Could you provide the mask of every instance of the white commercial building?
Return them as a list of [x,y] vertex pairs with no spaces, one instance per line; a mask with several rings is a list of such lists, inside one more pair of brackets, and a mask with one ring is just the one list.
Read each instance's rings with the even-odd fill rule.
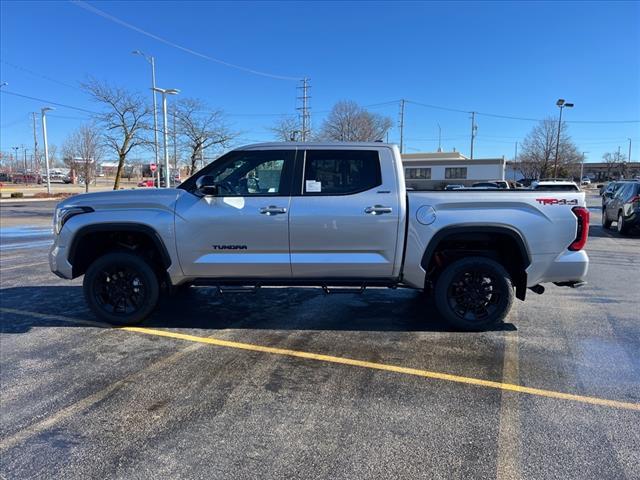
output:
[[505,158],[475,159],[471,160],[458,152],[436,152],[434,153],[419,153],[401,154],[404,167],[407,187],[413,188],[417,190],[424,189],[440,189],[449,184],[458,184],[468,186],[474,183],[496,180],[505,180]]

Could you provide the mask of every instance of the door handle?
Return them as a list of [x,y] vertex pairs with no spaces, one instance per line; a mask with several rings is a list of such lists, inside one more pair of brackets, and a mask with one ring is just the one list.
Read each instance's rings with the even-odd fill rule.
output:
[[372,207],[366,207],[364,211],[367,214],[378,215],[388,213],[392,213],[393,209],[391,207],[387,207],[380,205],[376,205]]
[[287,209],[283,207],[279,207],[271,205],[267,207],[261,207],[259,210],[261,214],[270,215],[285,214],[287,211]]

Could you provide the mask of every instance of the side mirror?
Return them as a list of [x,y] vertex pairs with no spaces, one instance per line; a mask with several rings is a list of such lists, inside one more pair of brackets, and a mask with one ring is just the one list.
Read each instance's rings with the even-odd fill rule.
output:
[[197,179],[196,186],[197,192],[204,196],[214,196],[218,195],[219,190],[217,185],[215,181],[215,177],[210,175],[204,175]]

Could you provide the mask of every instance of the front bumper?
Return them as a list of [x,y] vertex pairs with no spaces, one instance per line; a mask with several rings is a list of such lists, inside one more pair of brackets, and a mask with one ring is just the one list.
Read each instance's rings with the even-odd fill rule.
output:
[[48,254],[49,265],[52,272],[61,278],[68,279],[73,279],[72,271],[73,267],[67,260],[67,248],[58,244],[58,238],[57,236]]

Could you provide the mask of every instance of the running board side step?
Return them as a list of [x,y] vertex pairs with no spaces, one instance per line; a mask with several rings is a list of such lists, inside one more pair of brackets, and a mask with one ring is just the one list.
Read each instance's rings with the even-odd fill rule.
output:
[[359,288],[339,287],[330,287],[326,285],[322,285],[322,289],[326,295],[333,294],[363,294],[366,289],[365,285],[360,286]]
[[217,286],[218,293],[222,295],[228,293],[256,293],[260,289],[260,285],[254,285],[250,286]]

